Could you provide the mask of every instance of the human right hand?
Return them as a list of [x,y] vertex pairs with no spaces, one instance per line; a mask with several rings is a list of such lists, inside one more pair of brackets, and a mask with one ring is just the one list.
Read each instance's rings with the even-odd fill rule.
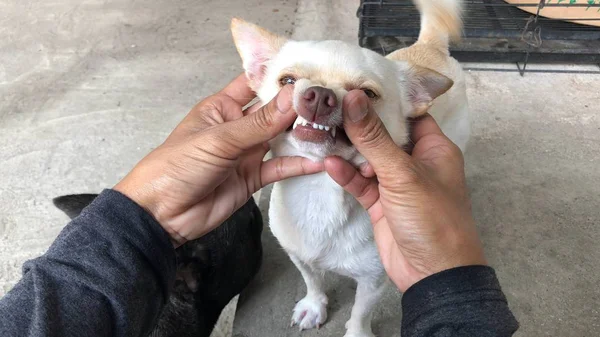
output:
[[[358,90],[347,93],[343,103],[345,132],[361,154],[367,159],[368,165],[359,171],[339,157],[330,157],[325,160],[325,167],[329,175],[348,192],[354,196],[369,213],[374,229],[374,235],[384,267],[392,280],[401,291],[405,291],[415,283],[428,276],[444,270],[467,265],[485,265],[486,261],[472,215],[465,181],[463,156],[459,148],[444,135],[432,117],[427,115],[415,123],[412,133],[412,139],[415,145],[410,156],[395,144],[363,92]],[[368,178],[374,173],[377,177]]]
[[323,164],[300,157],[279,157],[263,161],[265,155],[269,149],[267,142],[288,128],[296,118],[291,102],[292,88],[288,86],[283,88],[271,102],[246,110],[242,110],[255,96],[249,87],[246,76],[242,74],[220,91],[197,104],[169,136],[166,141],[141,160],[128,175],[113,188],[127,196],[150,213],[171,237],[175,247],[206,234],[222,223],[250,199],[253,193],[271,183],[295,176],[312,174],[323,171]]

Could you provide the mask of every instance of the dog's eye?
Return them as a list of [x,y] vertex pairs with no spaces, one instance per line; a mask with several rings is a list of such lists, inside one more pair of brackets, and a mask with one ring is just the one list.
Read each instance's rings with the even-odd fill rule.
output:
[[285,76],[280,79],[280,84],[283,86],[290,84],[295,84],[296,80],[297,79],[291,76]]
[[378,97],[376,93],[373,90],[369,89],[362,89],[367,96],[371,99],[377,98]]

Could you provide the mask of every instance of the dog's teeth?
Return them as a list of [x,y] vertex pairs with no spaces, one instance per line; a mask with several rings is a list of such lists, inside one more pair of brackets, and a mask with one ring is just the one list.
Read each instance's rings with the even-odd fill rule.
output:
[[300,116],[298,116],[294,123],[294,126],[292,127],[296,128],[299,124],[300,125],[304,119]]
[[335,138],[336,134],[336,127],[332,127],[331,130],[332,137]]
[[305,120],[303,120],[302,123],[303,126],[307,126],[308,122]]
[[298,124],[296,123],[294,123],[293,128],[293,129],[297,128]]
[[328,126],[323,127],[325,128],[325,131],[330,131],[330,127]]
[[318,129],[318,124],[314,123],[312,124],[314,125],[312,125],[314,129]]
[[324,130],[325,127],[322,125],[318,125],[318,126],[320,130]]

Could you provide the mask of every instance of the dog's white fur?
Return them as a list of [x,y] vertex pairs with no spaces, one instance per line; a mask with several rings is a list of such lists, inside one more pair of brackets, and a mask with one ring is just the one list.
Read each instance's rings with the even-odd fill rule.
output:
[[[334,90],[339,104],[325,125],[342,126],[341,103],[349,87],[373,89],[380,97],[372,103],[395,142],[402,146],[409,141],[407,117],[417,116],[429,110],[447,135],[464,151],[469,135],[468,109],[465,84],[461,67],[448,53],[448,39],[460,33],[460,2],[456,0],[417,0],[416,4],[422,12],[422,27],[418,42],[411,47],[396,51],[386,58],[372,51],[339,41],[289,41],[252,24],[236,19],[232,20],[232,32],[250,83],[262,102],[269,102],[281,89],[280,76],[291,74],[297,77],[294,89],[294,106],[298,112],[299,100],[306,89],[313,86],[321,86]],[[387,284],[387,278],[374,243],[371,223],[365,210],[324,172],[316,175],[295,178],[276,183],[273,188],[269,215],[271,231],[279,241],[301,273],[307,286],[307,295],[295,305],[292,316],[292,324],[298,324],[301,330],[317,327],[325,322],[327,315],[326,307],[328,300],[323,288],[322,279],[324,272],[331,271],[355,279],[358,283],[355,301],[350,318],[346,324],[346,337],[371,337],[371,314]],[[270,144],[274,156],[301,156],[320,161],[328,155],[338,155],[358,166],[366,160],[350,144],[343,142],[311,143],[298,140],[289,131],[275,138]]]

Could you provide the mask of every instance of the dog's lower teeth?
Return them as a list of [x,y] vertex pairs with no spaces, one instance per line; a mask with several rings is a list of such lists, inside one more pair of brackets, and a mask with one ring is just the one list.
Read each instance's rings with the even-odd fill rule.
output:
[[336,127],[332,127],[331,130],[332,137],[335,138],[336,134]]

